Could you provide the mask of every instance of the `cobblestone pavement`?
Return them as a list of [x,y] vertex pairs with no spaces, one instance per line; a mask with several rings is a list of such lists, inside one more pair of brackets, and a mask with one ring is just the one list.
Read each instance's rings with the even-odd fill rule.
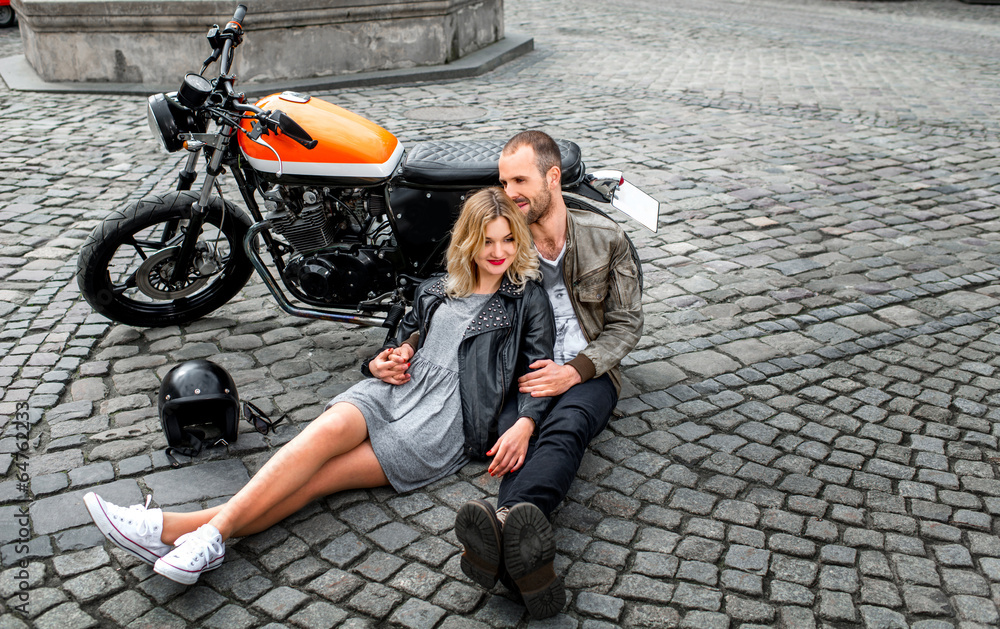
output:
[[[478,463],[423,490],[399,496],[390,490],[348,492],[314,504],[270,531],[231,543],[225,565],[185,589],[103,543],[79,499],[92,488],[118,503],[137,503],[149,492],[158,506],[189,510],[224,500],[333,395],[361,377],[355,367],[379,342],[381,333],[283,316],[256,282],[213,316],[179,328],[139,329],[108,323],[81,300],[74,279],[76,250],[107,211],[170,186],[176,160],[160,154],[146,127],[143,98],[15,93],[0,85],[0,426],[0,627],[470,627],[870,627],[996,627],[1000,600],[1000,394],[1000,89],[1000,7],[937,0],[873,3],[812,0],[625,0],[509,0],[507,30],[533,34],[536,51],[484,77],[453,82],[337,91],[323,95],[394,130],[403,139],[504,137],[527,125],[579,142],[591,167],[619,167],[663,202],[658,233],[628,224],[645,260],[647,330],[625,366],[629,382],[610,428],[594,443],[566,504],[556,513],[557,565],[571,598],[562,616],[530,624],[522,606],[500,587],[492,597],[463,578],[452,527],[456,510],[466,499],[495,496],[497,485]],[[268,439],[247,431],[228,452],[205,456],[177,471],[167,467],[152,396],[170,365],[205,356],[233,372],[244,397],[294,420]],[[454,105],[482,107],[482,117],[448,122],[420,120],[414,109]],[[32,424],[26,487],[12,456],[22,441],[12,417],[26,407]],[[20,38],[10,29],[0,33],[0,57],[19,53]],[[28,615],[14,611],[24,590]]]

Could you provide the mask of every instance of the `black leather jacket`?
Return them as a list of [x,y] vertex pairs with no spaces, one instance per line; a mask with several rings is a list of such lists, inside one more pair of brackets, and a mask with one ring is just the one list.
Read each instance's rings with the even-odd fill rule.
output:
[[[555,334],[554,318],[546,293],[538,282],[529,282],[521,289],[505,278],[501,285],[464,333],[458,352],[458,359],[466,454],[481,460],[492,445],[489,433],[496,432],[498,416],[508,395],[518,395],[518,417],[531,417],[539,426],[554,397],[535,397],[517,392],[516,379],[528,371],[527,366],[539,359],[552,359]],[[428,279],[417,288],[412,308],[404,317],[397,331],[396,339],[382,348],[395,347],[407,341],[416,346],[417,351],[422,346],[436,309],[446,299],[443,277]],[[361,369],[369,376],[368,360]]]

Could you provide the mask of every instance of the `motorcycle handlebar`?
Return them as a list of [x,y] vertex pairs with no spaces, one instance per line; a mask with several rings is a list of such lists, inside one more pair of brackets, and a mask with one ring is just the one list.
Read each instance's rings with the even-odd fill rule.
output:
[[232,59],[232,40],[227,39],[223,45],[221,56],[222,56],[222,64],[220,68],[220,73],[224,76],[228,75]]
[[237,7],[233,17],[232,22],[239,24],[242,28],[242,22],[245,16],[247,11],[247,7],[241,3]]
[[225,38],[221,54],[222,58],[222,64],[221,71],[223,75],[228,74],[232,65],[234,49],[239,46],[242,41],[243,31],[242,22],[247,12],[247,7],[241,3],[237,7],[232,20],[228,23],[223,31]]

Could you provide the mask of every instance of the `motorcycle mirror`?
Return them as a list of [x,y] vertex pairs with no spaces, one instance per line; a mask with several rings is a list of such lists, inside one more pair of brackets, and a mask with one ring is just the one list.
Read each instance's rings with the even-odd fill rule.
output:
[[301,144],[306,148],[311,150],[316,147],[319,141],[314,140],[302,127],[289,116],[280,110],[276,110],[271,116],[271,120],[275,122],[280,130],[290,138]]

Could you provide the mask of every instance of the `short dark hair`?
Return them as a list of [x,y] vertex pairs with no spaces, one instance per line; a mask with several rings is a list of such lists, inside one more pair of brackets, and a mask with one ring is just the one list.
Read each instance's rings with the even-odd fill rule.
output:
[[523,146],[529,146],[533,149],[536,159],[536,166],[543,177],[553,167],[561,167],[561,152],[556,142],[547,133],[537,130],[526,130],[515,135],[507,142],[502,151],[502,155],[511,155]]

